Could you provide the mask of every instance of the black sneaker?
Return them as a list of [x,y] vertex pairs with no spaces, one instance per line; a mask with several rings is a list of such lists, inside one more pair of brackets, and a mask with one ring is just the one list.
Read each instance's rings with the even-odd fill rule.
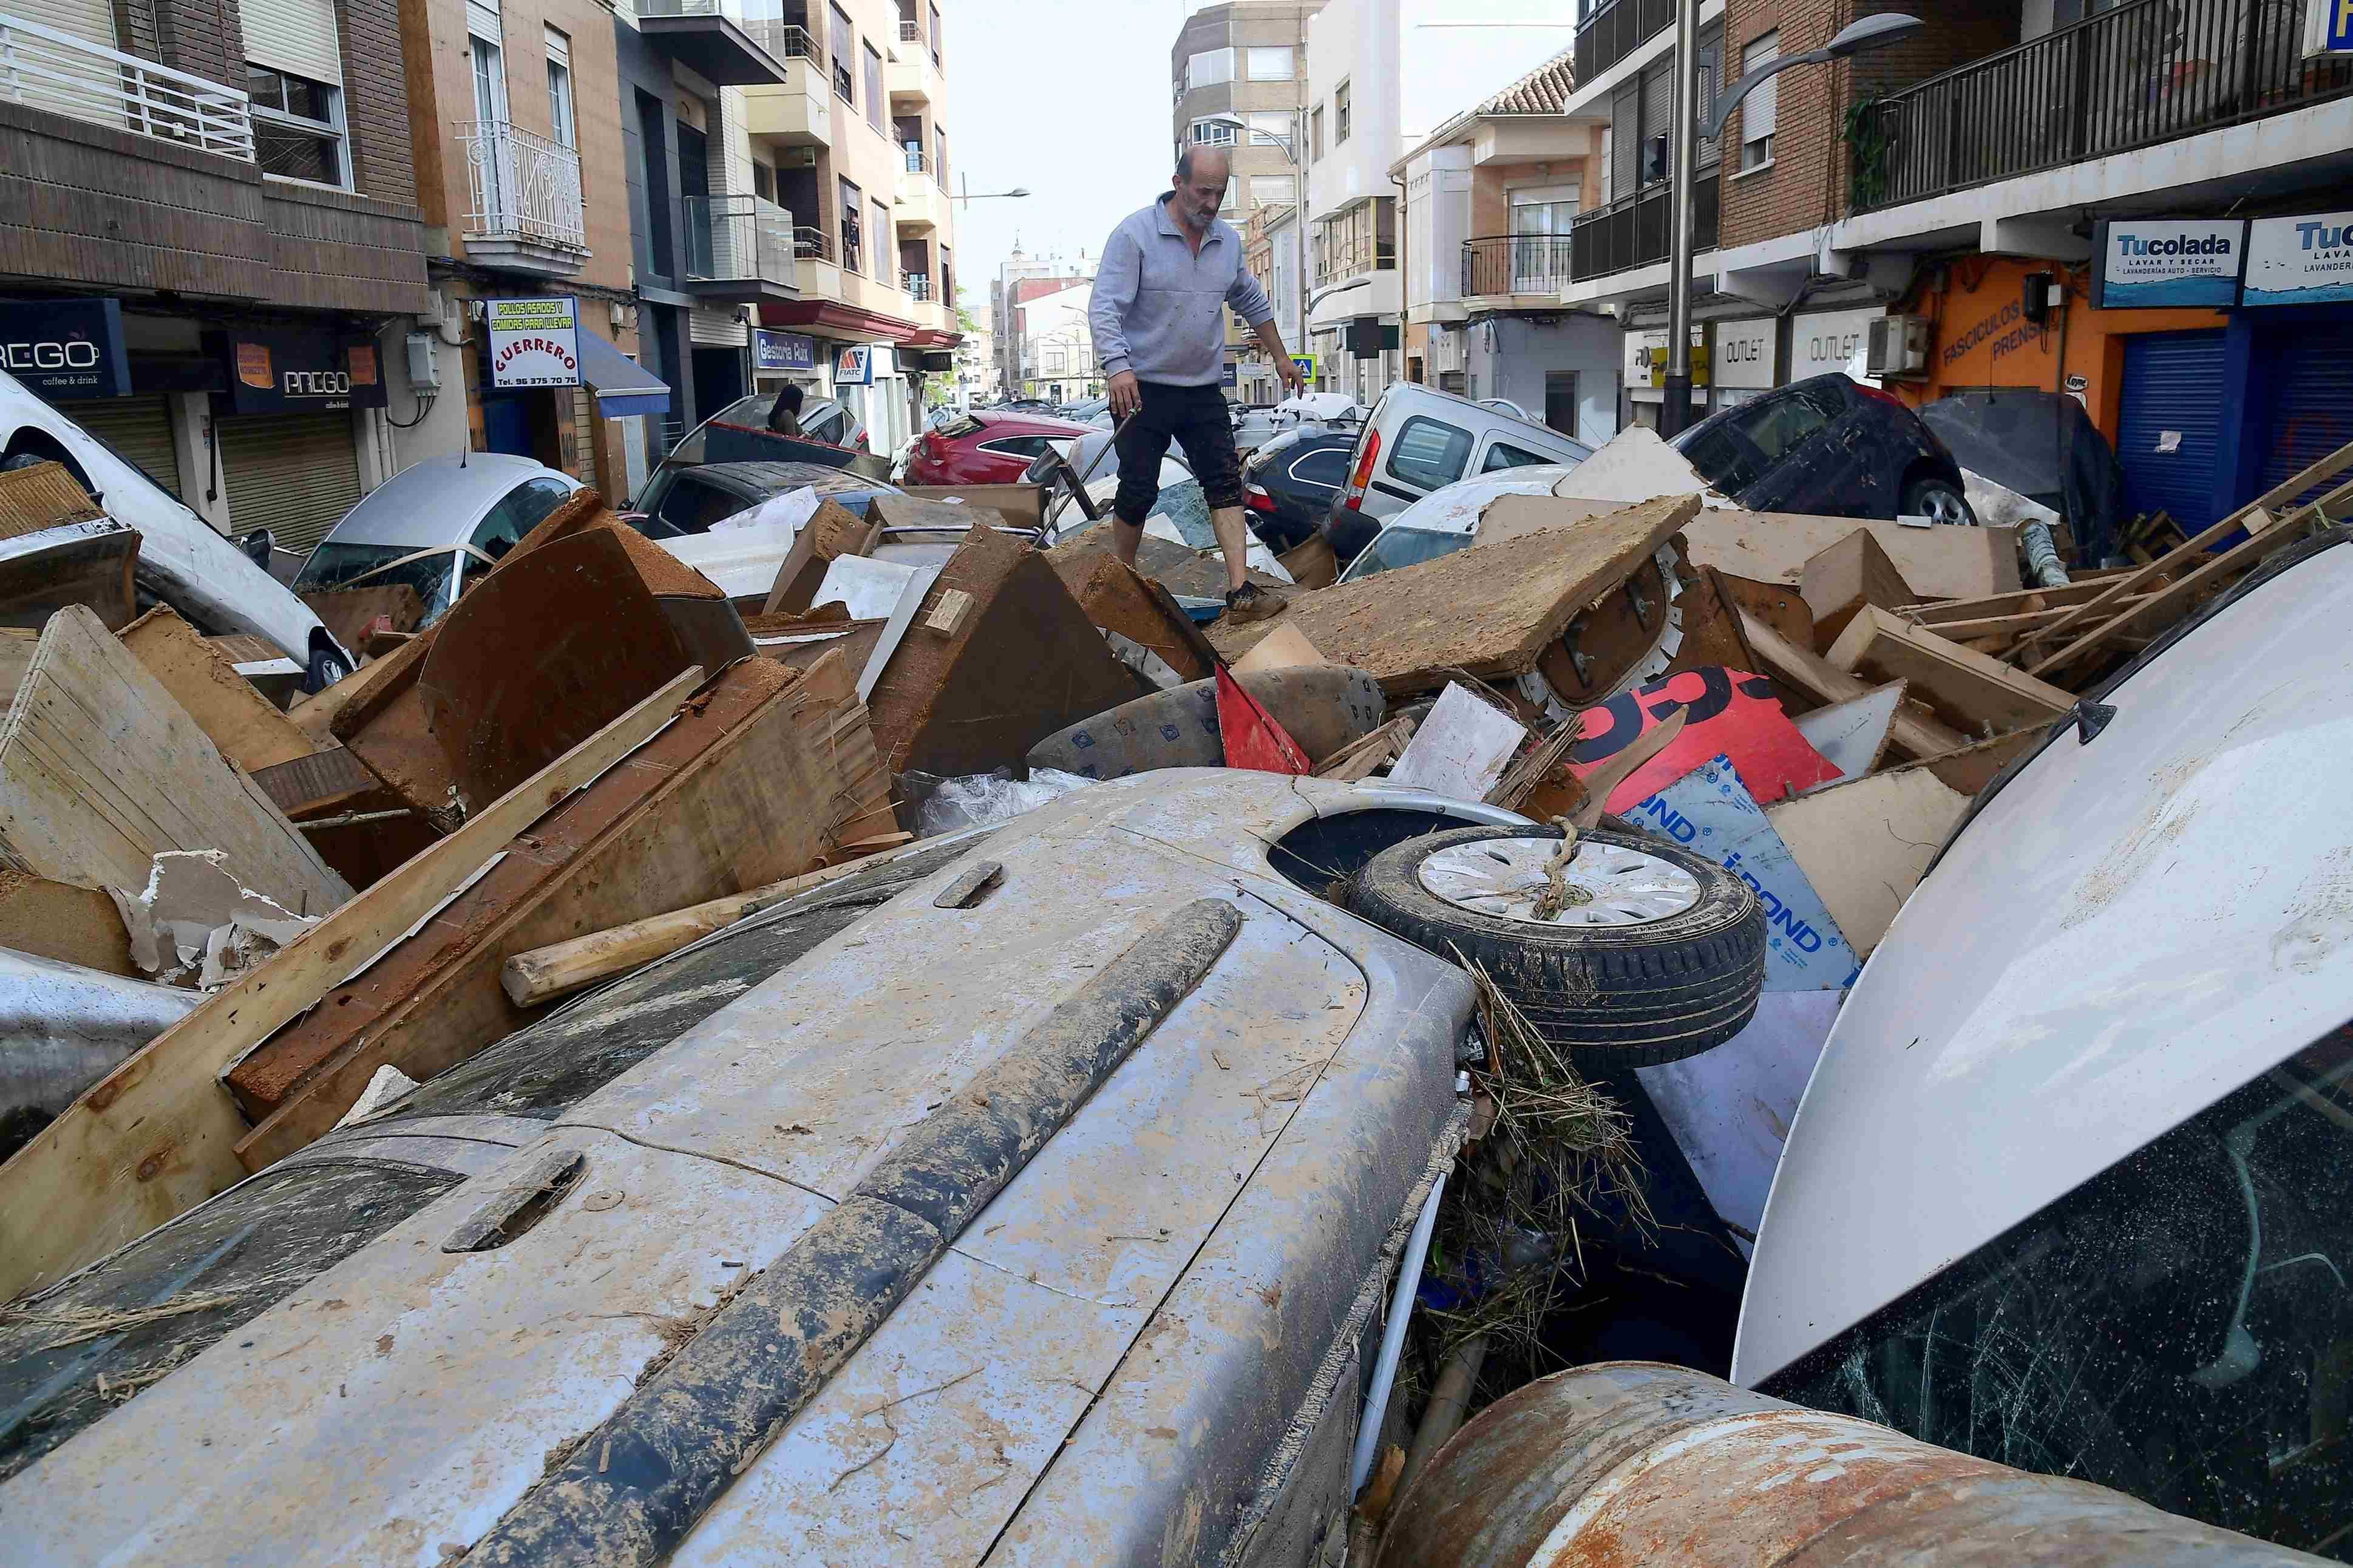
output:
[[1288,599],[1278,592],[1246,583],[1243,586],[1226,594],[1226,616],[1238,623],[1246,623],[1273,616],[1287,608]]

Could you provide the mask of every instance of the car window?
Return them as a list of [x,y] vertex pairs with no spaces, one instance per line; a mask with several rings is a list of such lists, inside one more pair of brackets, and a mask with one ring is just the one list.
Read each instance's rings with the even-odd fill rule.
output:
[[1764,1393],[1815,1408],[1857,1415],[1943,1447],[2124,1490],[2168,1510],[2312,1552],[2337,1552],[2353,1529],[2353,1449],[2344,1420],[2353,1364],[2353,1028],[2345,1026],[2250,1082],[1761,1384]]
[[46,1294],[11,1306],[0,1317],[0,1478],[12,1477],[149,1385],[420,1210],[463,1180],[457,1173],[406,1163],[324,1158],[266,1171],[132,1244]]
[[1559,460],[1556,456],[1536,453],[1498,439],[1490,446],[1481,466],[1481,473],[1491,472],[1520,467],[1546,465]]
[[549,478],[533,478],[510,490],[486,515],[469,539],[471,545],[496,560],[567,498],[571,489],[564,481]]
[[982,443],[979,450],[1018,458],[1027,460],[1032,459],[1052,447],[1054,438],[1041,434],[1004,437]]
[[1695,426],[1675,444],[1695,470],[1715,488],[1736,498],[1756,481],[1766,467],[1753,447],[1725,419],[1712,419]]
[[847,445],[849,416],[847,409],[837,407],[817,416],[814,423],[803,425],[803,434],[806,438],[831,445]]
[[330,542],[317,546],[307,559],[292,587],[297,595],[406,584],[417,592],[428,623],[450,604],[452,552],[448,550],[419,550],[414,546]]
[[679,472],[661,500],[657,516],[683,533],[697,534],[707,531],[711,525],[744,509],[748,503],[737,495],[689,472]]
[[1473,542],[1473,535],[1464,532],[1392,527],[1383,531],[1350,566],[1345,579],[1352,582],[1389,570],[1418,564],[1466,547]]
[[1428,416],[1409,417],[1399,431],[1386,468],[1390,475],[1426,490],[1437,489],[1461,478],[1474,440],[1469,431]]
[[1777,464],[1809,439],[1822,431],[1829,422],[1820,404],[1810,396],[1787,395],[1763,398],[1731,412],[1726,422],[1750,443],[1767,466]]
[[1301,482],[1336,488],[1345,481],[1349,454],[1345,448],[1325,447],[1306,453],[1295,459],[1287,470],[1291,478]]

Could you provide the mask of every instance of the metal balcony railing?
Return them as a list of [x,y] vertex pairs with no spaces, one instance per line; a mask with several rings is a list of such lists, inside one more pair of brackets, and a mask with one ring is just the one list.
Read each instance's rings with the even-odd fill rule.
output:
[[1461,291],[1463,297],[1556,293],[1571,280],[1573,240],[1567,235],[1525,235],[1478,238],[1462,242]]
[[920,301],[928,301],[932,297],[930,274],[921,272],[902,271],[902,289],[913,299]]
[[1866,211],[2145,146],[2191,133],[2278,113],[2353,90],[2353,58],[2305,58],[2302,44],[2304,6],[2283,0],[2127,0],[2126,4],[1916,84],[1866,108],[1862,133],[1852,140],[1853,209]]
[[776,20],[753,20],[743,24],[745,31],[771,56],[778,60],[806,59],[822,75],[826,68],[826,56],[819,41],[803,26]]
[[1586,6],[1574,42],[1574,79],[1580,84],[1589,82],[1635,51],[1641,45],[1673,24],[1676,14],[1675,0],[1611,0],[1607,5]]
[[579,153],[575,150],[501,121],[459,121],[456,135],[467,153],[470,199],[466,235],[469,239],[526,239],[585,250],[585,219]]
[[794,226],[789,212],[754,195],[690,195],[683,202],[686,245],[686,276],[689,282],[758,281],[790,287],[794,281]]
[[791,230],[796,258],[817,260],[830,264],[833,260],[833,247],[830,237],[825,230],[814,226],[801,226]]
[[929,167],[929,158],[920,148],[902,145],[901,149],[905,173],[926,173]]
[[1321,285],[1375,270],[1391,268],[1396,266],[1395,247],[1393,241],[1365,238],[1323,247],[1315,258],[1314,283]]
[[[1572,221],[1571,281],[1581,281],[1668,260],[1672,226],[1672,184],[1661,181],[1639,192],[1576,216]],[[1694,251],[1712,248],[1717,242],[1721,188],[1715,167],[1701,170],[1694,185]]]
[[65,32],[10,15],[0,14],[0,100],[249,163],[256,159],[248,93],[101,47]]

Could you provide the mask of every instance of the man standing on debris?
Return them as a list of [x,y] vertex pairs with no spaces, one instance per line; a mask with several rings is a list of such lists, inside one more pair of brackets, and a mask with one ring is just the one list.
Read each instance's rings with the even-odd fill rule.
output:
[[1230,306],[1248,324],[1292,392],[1303,390],[1303,376],[1282,341],[1267,295],[1245,266],[1240,236],[1217,216],[1230,174],[1230,154],[1220,149],[1187,146],[1178,158],[1172,190],[1118,225],[1103,249],[1089,311],[1097,360],[1107,374],[1110,409],[1118,423],[1119,483],[1114,502],[1113,547],[1124,563],[1134,565],[1146,517],[1158,496],[1158,470],[1173,439],[1180,445],[1202,489],[1228,569],[1228,614],[1240,622],[1264,618],[1284,608],[1282,596],[1249,583],[1241,469],[1220,378],[1224,341],[1222,307]]

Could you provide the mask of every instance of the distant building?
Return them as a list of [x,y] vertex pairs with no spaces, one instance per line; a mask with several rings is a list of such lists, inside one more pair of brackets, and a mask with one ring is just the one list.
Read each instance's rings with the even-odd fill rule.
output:
[[1032,257],[1017,246],[990,285],[990,304],[1001,395],[1008,397],[1029,395],[1020,390],[1034,373],[1025,356],[1030,339],[1026,331],[1024,311],[1029,302],[1093,280],[1097,266],[1082,248],[1073,261],[1056,255]]

